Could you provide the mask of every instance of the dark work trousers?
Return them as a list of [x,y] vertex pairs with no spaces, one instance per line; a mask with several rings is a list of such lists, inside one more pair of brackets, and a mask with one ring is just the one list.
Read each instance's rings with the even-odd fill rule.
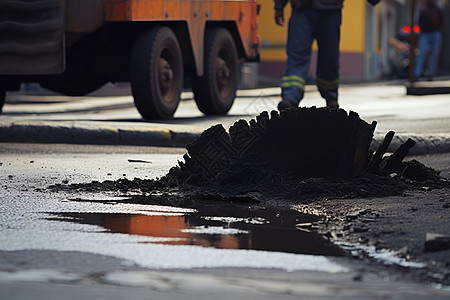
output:
[[321,96],[328,102],[337,101],[338,97],[339,73],[339,49],[341,17],[341,10],[319,10],[311,8],[293,10],[289,21],[287,45],[287,65],[286,70],[282,78],[282,98],[298,105],[304,95],[305,79],[309,71],[311,55],[311,47],[314,39],[316,39],[318,46],[318,51],[316,77],[316,83],[319,89]]

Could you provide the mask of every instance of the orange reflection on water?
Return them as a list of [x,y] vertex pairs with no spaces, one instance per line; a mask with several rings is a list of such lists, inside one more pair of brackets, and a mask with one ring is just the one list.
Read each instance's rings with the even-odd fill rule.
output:
[[173,238],[174,240],[155,242],[151,243],[159,243],[171,245],[193,245],[226,249],[240,249],[245,243],[247,248],[250,243],[250,239],[247,234],[244,237],[233,234],[201,234],[181,231],[183,230],[196,228],[197,227],[189,223],[188,218],[184,215],[119,215],[110,214],[104,219],[104,226],[112,232],[163,238]]

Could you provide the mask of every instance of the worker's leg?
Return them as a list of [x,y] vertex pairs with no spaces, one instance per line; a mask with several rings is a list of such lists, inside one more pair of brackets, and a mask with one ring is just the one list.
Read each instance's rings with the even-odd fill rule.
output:
[[440,31],[436,31],[430,34],[430,44],[431,50],[428,68],[428,70],[427,76],[430,80],[436,74],[438,66],[439,54],[442,41],[442,36]]
[[422,78],[423,74],[423,70],[427,54],[427,52],[429,44],[429,33],[422,32],[418,39],[417,50],[418,48],[418,54],[415,58],[414,65],[414,75],[416,79]]
[[327,106],[334,108],[338,107],[339,64],[339,46],[340,36],[341,14],[341,10],[333,10],[331,11],[321,11],[321,16],[317,26],[316,37],[318,45],[318,56],[316,76],[316,81],[320,94],[327,102]]
[[281,89],[282,87],[282,99],[290,101],[297,106],[304,95],[305,79],[309,69],[311,52],[311,47],[313,39],[311,20],[316,11],[308,8],[309,9],[301,9],[293,10],[289,21],[287,45],[286,49],[288,58],[286,70],[282,78]]

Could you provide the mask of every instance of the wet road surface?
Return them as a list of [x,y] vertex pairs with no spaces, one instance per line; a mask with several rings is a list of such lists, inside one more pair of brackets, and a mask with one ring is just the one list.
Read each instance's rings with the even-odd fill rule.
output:
[[141,178],[154,178],[162,175],[182,157],[184,150],[141,147],[108,147],[61,145],[29,145],[0,144],[1,191],[0,224],[0,299],[35,299],[37,294],[42,299],[60,299],[62,294],[67,299],[147,298],[151,295],[163,299],[209,299],[213,296],[218,299],[273,299],[307,297],[329,297],[347,299],[376,299],[396,295],[418,300],[430,294],[441,300],[449,296],[449,292],[400,280],[382,267],[364,263],[342,255],[342,251],[309,231],[308,218],[286,213],[251,210],[242,205],[242,211],[230,210],[225,206],[194,210],[182,207],[144,205],[132,201],[134,194],[119,199],[115,193],[80,192],[66,191],[52,192],[46,187],[56,184],[62,186],[72,183],[109,180]]
[[[154,178],[163,175],[182,158],[182,154],[148,153],[116,153],[115,147],[107,147],[105,153],[86,153],[85,149],[95,149],[95,146],[70,149],[63,153],[64,146],[41,145],[45,153],[22,153],[2,154],[2,167],[6,174],[3,189],[3,240],[8,242],[0,244],[0,250],[40,249],[66,251],[79,251],[119,257],[147,267],[160,268],[225,267],[233,266],[272,267],[290,270],[302,269],[328,271],[346,270],[330,262],[327,270],[327,259],[321,258],[315,263],[315,257],[294,256],[300,253],[329,255],[340,254],[336,247],[328,244],[319,236],[296,229],[296,223],[306,223],[292,215],[284,219],[276,212],[262,211],[266,217],[261,217],[253,210],[254,218],[242,217],[250,213],[228,209],[229,215],[217,215],[225,210],[213,206],[215,214],[178,207],[154,206],[133,203],[133,196],[119,198],[112,194],[64,191],[64,186],[71,183],[110,180],[122,178]],[[51,185],[58,185],[62,189],[58,192],[52,192],[46,188]],[[234,251],[238,249],[266,250],[270,252]],[[184,245],[177,247],[167,247],[170,245]],[[228,253],[224,254],[223,249],[229,249]],[[152,252],[160,256],[147,255]],[[187,247],[194,244],[198,247]]]

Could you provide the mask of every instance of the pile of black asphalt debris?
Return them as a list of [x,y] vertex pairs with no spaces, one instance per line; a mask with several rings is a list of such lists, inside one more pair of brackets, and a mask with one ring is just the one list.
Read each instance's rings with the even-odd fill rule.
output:
[[371,149],[376,122],[369,124],[360,118],[357,113],[344,111],[344,109],[312,108],[292,108],[280,112],[263,112],[251,121],[240,120],[234,123],[227,132],[222,125],[215,125],[204,131],[201,136],[187,146],[187,152],[184,156],[184,162],[170,169],[167,175],[157,179],[120,179],[116,181],[94,182],[87,184],[71,184],[70,189],[106,190],[123,192],[138,191],[150,197],[189,199],[197,201],[205,200],[253,203],[263,203],[269,199],[299,203],[307,203],[323,199],[381,197],[401,195],[407,190],[420,189],[425,186],[429,189],[441,188],[450,185],[447,181],[439,176],[438,172],[415,160],[404,162],[406,156],[415,143],[411,138],[392,153],[386,154],[395,133],[390,130],[376,150]]

